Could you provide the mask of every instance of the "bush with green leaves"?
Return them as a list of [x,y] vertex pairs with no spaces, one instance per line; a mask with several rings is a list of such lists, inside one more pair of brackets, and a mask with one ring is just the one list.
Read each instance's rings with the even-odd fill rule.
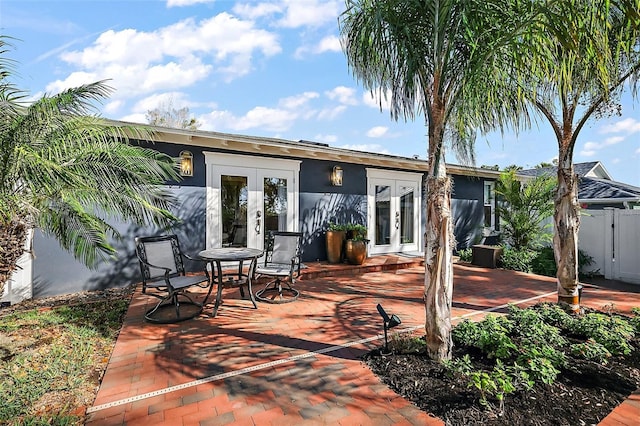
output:
[[503,250],[499,264],[502,268],[506,269],[528,273],[532,273],[532,263],[537,255],[536,251],[528,249],[517,249],[506,246],[503,246]]
[[629,342],[635,335],[635,328],[629,320],[618,315],[609,315],[593,312],[587,314],[582,318],[572,324],[571,331],[575,333],[592,339],[596,342],[602,344],[610,353],[615,355],[622,354],[627,355],[631,353],[632,348]]
[[492,315],[488,315],[483,321],[477,323],[466,320],[461,323],[452,330],[452,337],[455,344],[462,344],[480,349],[490,358],[500,359],[504,359],[508,358],[514,354],[517,348],[509,336],[511,326],[505,318]]
[[[531,264],[531,272],[541,275],[555,277],[557,273],[557,268],[555,260],[553,248],[546,246],[537,250],[537,254]],[[584,251],[579,249],[578,252],[578,270],[582,271],[584,267],[591,265],[594,261],[593,257],[592,257]]]
[[554,211],[554,205],[553,200],[557,182],[555,177],[547,175],[541,175],[523,184],[513,169],[502,173],[496,183],[495,191],[500,197],[500,201],[497,206],[497,210],[500,217],[502,234],[508,245],[519,251],[535,249],[545,242],[550,240],[550,234],[544,231],[550,225],[545,225],[546,219],[552,216]]
[[472,260],[472,249],[470,248],[465,248],[467,249],[462,249],[457,251],[457,255],[459,256],[460,260],[460,261],[470,263]]
[[[553,385],[562,370],[570,366],[570,357],[585,359],[603,364],[614,354],[629,354],[632,349],[629,343],[640,326],[640,308],[633,308],[634,318],[628,318],[615,314],[593,313],[575,316],[568,313],[556,304],[544,303],[526,309],[510,306],[507,316],[489,315],[479,322],[464,320],[452,329],[453,345],[477,348],[489,360],[495,360],[493,366],[488,368],[476,368],[468,354],[461,358],[448,361],[445,365],[449,374],[461,376],[467,380],[468,386],[478,391],[481,405],[491,408],[489,399],[494,399],[502,406],[505,396],[516,390],[529,390],[537,384]],[[575,338],[583,337],[585,342],[571,344],[563,335],[568,333]]]
[[583,343],[572,344],[569,350],[572,355],[576,357],[596,362],[603,365],[606,365],[611,354],[604,345],[597,342],[593,339],[588,339]]

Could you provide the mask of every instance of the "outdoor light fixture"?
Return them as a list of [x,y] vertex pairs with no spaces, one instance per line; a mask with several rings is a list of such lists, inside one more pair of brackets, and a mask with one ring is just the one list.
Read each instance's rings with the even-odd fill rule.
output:
[[182,176],[189,177],[193,176],[193,154],[189,151],[180,151],[180,175]]
[[387,333],[388,329],[393,328],[401,324],[401,320],[398,316],[394,314],[389,316],[380,304],[378,304],[377,309],[381,316],[383,320],[383,324],[385,344],[384,350],[388,353],[388,342]]
[[338,166],[334,166],[332,171],[331,178],[331,182],[333,186],[342,186],[343,182],[343,172],[342,168]]

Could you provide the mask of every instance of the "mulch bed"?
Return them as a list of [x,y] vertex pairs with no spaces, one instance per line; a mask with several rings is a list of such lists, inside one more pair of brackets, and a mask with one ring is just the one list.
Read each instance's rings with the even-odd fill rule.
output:
[[[398,354],[384,355],[377,349],[364,356],[364,361],[380,380],[424,411],[443,420],[448,425],[596,425],[633,392],[640,387],[640,340],[636,339],[633,343],[635,350],[629,357],[611,357],[608,364],[603,366],[593,362],[570,358],[570,369],[563,370],[553,385],[536,386],[533,390],[506,395],[502,409],[496,400],[490,401],[490,407],[484,407],[479,403],[480,393],[468,386],[468,381],[451,376],[442,364],[432,361],[425,354]],[[467,351],[460,348],[454,348],[454,358],[462,357]],[[474,354],[471,359],[480,364],[485,362]]]

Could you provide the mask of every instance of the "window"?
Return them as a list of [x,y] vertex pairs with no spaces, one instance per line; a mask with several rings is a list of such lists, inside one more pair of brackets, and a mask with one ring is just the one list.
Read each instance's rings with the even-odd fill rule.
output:
[[495,229],[495,201],[494,182],[484,182],[484,228]]

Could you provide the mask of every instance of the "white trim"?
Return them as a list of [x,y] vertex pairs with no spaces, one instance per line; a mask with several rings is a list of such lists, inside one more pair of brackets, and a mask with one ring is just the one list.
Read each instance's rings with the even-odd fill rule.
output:
[[[379,254],[397,252],[401,252],[422,253],[423,247],[421,227],[422,227],[421,215],[422,209],[422,190],[423,174],[409,172],[366,168],[367,176],[367,226],[370,231],[369,239],[370,237],[369,250],[370,254]],[[404,244],[400,241],[391,241],[389,245],[375,245],[375,215],[376,201],[375,186],[379,184],[388,185],[391,189],[393,198],[397,198],[397,189],[399,185],[403,185],[410,186],[415,188],[414,197],[414,243]],[[399,206],[392,201],[392,209],[398,210]]]
[[[263,226],[263,220],[258,226],[254,214],[258,209],[259,197],[263,190],[258,188],[258,178],[267,175],[285,178],[291,182],[288,190],[289,214],[287,231],[297,231],[299,226],[299,182],[300,160],[293,160],[222,153],[204,152],[206,168],[206,191],[207,195],[206,220],[206,248],[221,247],[222,239],[222,234],[220,218],[221,205],[219,176],[222,172],[227,171],[248,176],[249,193],[254,193],[253,198],[249,203],[254,208],[248,215],[248,229],[254,229],[259,226]],[[256,236],[247,240],[252,247],[262,248],[262,240]],[[262,228],[258,234],[262,235]]]
[[375,178],[380,179],[402,180],[409,181],[413,181],[418,182],[421,186],[423,177],[423,173],[417,173],[401,171],[383,170],[382,169],[366,168],[367,175],[367,179]]

